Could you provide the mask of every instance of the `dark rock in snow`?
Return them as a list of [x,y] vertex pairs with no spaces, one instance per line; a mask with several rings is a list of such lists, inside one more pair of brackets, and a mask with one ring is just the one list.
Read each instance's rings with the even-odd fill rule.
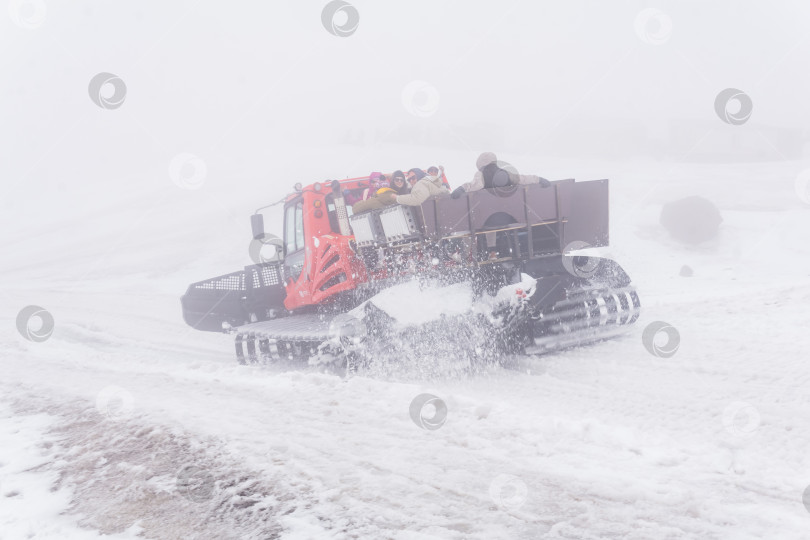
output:
[[670,233],[672,237],[684,243],[695,244],[709,240],[717,236],[720,224],[723,220],[718,208],[710,201],[702,197],[692,196],[665,204],[661,210],[660,222]]

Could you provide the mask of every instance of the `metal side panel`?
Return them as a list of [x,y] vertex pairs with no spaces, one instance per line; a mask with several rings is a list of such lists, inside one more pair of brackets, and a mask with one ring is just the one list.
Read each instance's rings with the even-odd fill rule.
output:
[[555,195],[559,218],[565,220],[570,217],[572,202],[574,195],[575,185],[580,184],[573,179],[566,179],[564,180],[554,181],[553,186],[556,192]]
[[525,186],[526,196],[526,210],[528,223],[533,224],[558,220],[558,212],[556,196],[557,189],[554,185],[547,187],[543,187],[538,184]]
[[349,219],[352,231],[356,242],[359,247],[371,246],[384,243],[385,239],[379,219],[379,210],[373,210],[354,215]]
[[261,320],[269,317],[271,313],[283,311],[286,294],[286,289],[282,283],[281,272],[281,263],[264,263],[264,264],[245,266],[245,284],[246,288],[245,295],[245,307],[246,311]]
[[420,210],[420,207],[415,207],[399,205],[393,205],[379,211],[379,216],[386,242],[390,243],[393,242],[411,239],[421,238],[422,234],[416,212]]
[[464,195],[456,199],[447,196],[430,199],[422,204],[426,235],[433,239],[437,239],[458,234],[463,234],[471,231],[468,195]]
[[437,199],[428,199],[421,204],[421,214],[423,226],[423,231],[426,237],[434,239],[438,236],[438,232],[439,224],[437,220],[437,211],[436,207],[437,203]]
[[591,181],[574,183],[570,203],[568,219],[563,228],[562,243],[563,248],[575,241],[584,242],[594,247],[608,246],[609,242],[609,180],[595,180]]
[[198,330],[219,332],[223,331],[222,324],[227,323],[232,326],[244,324],[248,319],[244,306],[245,288],[245,271],[240,271],[191,284],[181,299],[182,310],[184,321],[190,326]]
[[474,191],[468,194],[470,205],[470,214],[471,226],[474,231],[479,231],[489,227],[495,227],[513,223],[520,224],[525,224],[526,219],[525,204],[525,188],[521,186],[514,186],[510,188],[499,189],[485,189]]

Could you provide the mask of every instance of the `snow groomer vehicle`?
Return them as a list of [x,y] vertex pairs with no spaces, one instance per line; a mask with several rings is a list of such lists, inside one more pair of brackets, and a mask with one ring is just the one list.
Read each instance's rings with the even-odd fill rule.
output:
[[[609,245],[608,180],[576,181],[572,179],[553,181],[548,185],[514,185],[468,192],[459,197],[433,196],[419,206],[393,205],[353,216],[345,201],[345,194],[368,187],[368,177],[296,185],[283,202],[283,236],[265,233],[262,208],[251,216],[252,239],[250,251],[254,263],[235,272],[191,284],[181,300],[184,321],[196,330],[233,333],[239,363],[270,362],[283,358],[303,361],[326,358],[347,366],[368,361],[384,353],[415,347],[429,351],[448,343],[470,357],[498,358],[505,354],[538,353],[600,340],[622,332],[639,318],[640,300],[626,272],[613,260],[581,254],[582,250]],[[416,279],[441,287],[468,283],[473,300],[465,313],[441,314],[423,325],[404,324],[387,310],[382,300],[387,290]],[[405,362],[408,355],[397,354]]]

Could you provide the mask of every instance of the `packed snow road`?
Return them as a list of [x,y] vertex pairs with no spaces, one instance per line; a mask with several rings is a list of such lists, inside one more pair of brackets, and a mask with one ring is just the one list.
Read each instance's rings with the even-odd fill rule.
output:
[[[545,535],[573,538],[682,538],[761,537],[778,528],[798,538],[808,519],[800,503],[809,437],[806,431],[804,348],[791,329],[771,314],[800,318],[810,297],[810,287],[793,288],[791,298],[769,307],[769,295],[754,295],[713,306],[682,305],[683,334],[713,325],[718,333],[684,345],[678,353],[688,360],[654,359],[641,345],[638,332],[619,340],[530,360],[531,375],[505,370],[464,380],[412,384],[235,366],[227,353],[191,342],[164,348],[133,345],[125,335],[106,335],[90,342],[91,330],[76,328],[63,339],[5,349],[3,394],[18,414],[49,414],[57,418],[50,434],[57,437],[47,468],[59,474],[61,485],[73,489],[72,512],[86,516],[82,524],[109,534],[139,525],[146,537],[203,537],[266,538],[277,530],[292,538],[535,538]],[[408,415],[409,402],[421,392],[432,392],[448,404],[447,422],[438,430],[421,430]],[[192,465],[213,484],[210,493],[188,499],[177,485],[178,473]],[[713,323],[752,308],[765,315],[758,329]],[[767,336],[767,340],[749,336],[743,344],[736,340],[747,332]],[[767,349],[768,342],[783,344],[778,356]],[[213,340],[227,350],[228,338]],[[767,356],[767,373],[758,360]]]
[[[490,539],[497,538],[803,538],[810,520],[801,495],[810,482],[806,350],[809,248],[802,243],[810,222],[807,210],[792,202],[774,208],[751,184],[735,193],[749,194],[749,206],[719,200],[725,218],[722,238],[700,249],[679,247],[657,228],[657,204],[632,198],[634,177],[628,174],[624,183],[614,184],[612,246],[606,253],[621,261],[637,284],[644,306],[640,322],[622,338],[550,355],[517,359],[518,367],[460,378],[387,380],[358,377],[347,379],[309,369],[236,365],[229,336],[194,332],[180,321],[178,298],[184,285],[232,262],[228,246],[246,232],[226,218],[205,230],[173,240],[178,206],[188,222],[228,201],[185,207],[176,200],[145,197],[138,205],[113,204],[79,223],[59,216],[56,230],[37,229],[26,243],[4,228],[2,248],[19,256],[3,262],[0,434],[1,538],[294,538]],[[30,304],[44,305],[56,321],[53,335],[42,343],[25,340],[14,326],[18,311]],[[642,342],[642,330],[653,321],[670,322],[680,333],[680,348],[669,358],[652,356]],[[423,392],[435,395],[447,405],[446,421],[437,429],[423,429],[410,418],[410,403]],[[683,263],[695,268],[694,278],[677,276]],[[116,224],[106,231],[102,225],[114,214]],[[151,218],[139,222],[133,205]],[[52,232],[60,241],[43,247]],[[641,207],[631,218],[621,211]]]

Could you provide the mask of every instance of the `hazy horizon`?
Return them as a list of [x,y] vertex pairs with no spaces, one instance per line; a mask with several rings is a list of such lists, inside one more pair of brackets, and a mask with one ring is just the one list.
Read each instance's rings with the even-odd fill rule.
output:
[[[191,152],[204,162],[265,177],[296,148],[347,145],[362,162],[361,170],[378,168],[369,152],[378,142],[466,150],[472,163],[481,150],[526,155],[732,162],[799,159],[807,155],[809,109],[803,101],[810,87],[805,68],[810,52],[804,33],[810,7],[796,3],[668,2],[467,3],[418,1],[400,5],[353,1],[360,24],[345,38],[329,33],[321,20],[326,1],[228,6],[213,2],[155,3],[46,2],[13,0],[0,24],[4,79],[0,138],[4,183],[44,183],[93,177],[164,174],[173,156]],[[715,97],[726,88],[738,88],[752,99],[753,113],[743,126],[724,123],[715,111]],[[98,73],[112,73],[127,85],[122,105],[105,110],[91,100],[87,87]],[[312,160],[312,177],[328,176],[329,165]],[[347,15],[337,12],[335,23],[344,24]],[[337,170],[330,175],[354,174]]]

